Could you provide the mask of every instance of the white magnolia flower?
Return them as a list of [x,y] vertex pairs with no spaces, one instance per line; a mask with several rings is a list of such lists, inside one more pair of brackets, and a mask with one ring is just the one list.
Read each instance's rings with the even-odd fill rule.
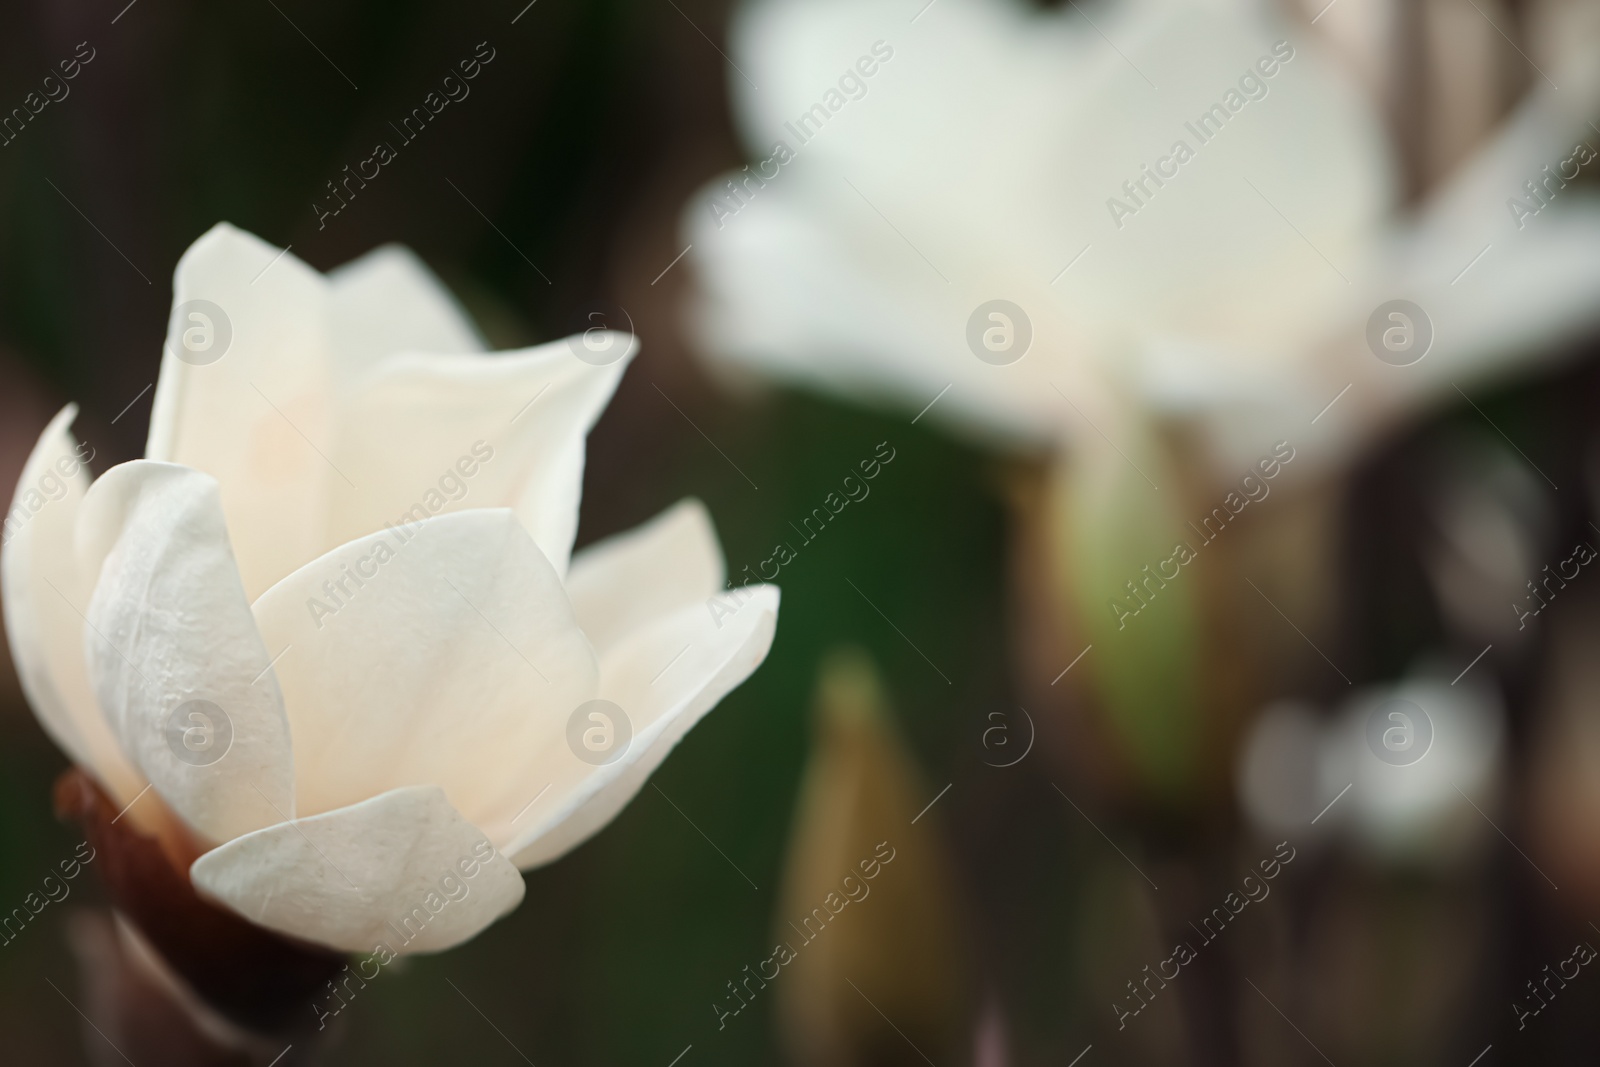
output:
[[[1561,91],[1539,78],[1512,122],[1413,217],[1402,218],[1392,153],[1367,100],[1327,62],[1316,31],[1234,0],[1126,0],[1115,5],[1039,7],[1011,0],[751,0],[732,26],[732,59],[760,91],[732,77],[738,123],[756,164],[707,186],[685,209],[701,290],[692,317],[704,350],[726,362],[918,411],[942,395],[928,415],[1020,443],[1062,444],[1124,462],[1102,444],[1102,433],[1136,458],[1147,421],[1198,423],[1218,477],[1235,480],[1272,441],[1287,435],[1308,454],[1295,477],[1339,460],[1394,419],[1501,369],[1511,357],[1534,357],[1600,316],[1600,207],[1564,179],[1600,165],[1574,148],[1600,142],[1588,125],[1600,87],[1593,19],[1575,29],[1572,70],[1543,64]],[[1419,304],[1433,322],[1433,349],[1414,367],[1380,362],[1366,343],[1367,321],[1380,304],[1399,297]],[[1004,366],[977,358],[969,341],[969,321],[981,304],[1000,298],[1021,307],[1033,332],[1025,356]],[[1311,419],[1349,385],[1351,393],[1313,425]]]
[[[198,890],[266,928],[346,950],[436,951],[469,938],[521,901],[524,870],[560,857],[614,817],[690,727],[762,662],[774,634],[779,591],[762,585],[737,613],[714,623],[705,601],[724,589],[724,562],[707,514],[693,501],[569,558],[576,527],[586,433],[610,397],[636,345],[622,334],[491,355],[450,295],[408,251],[385,247],[323,277],[294,257],[224,224],[201,238],[181,260],[146,458],[114,467],[90,485],[69,432],[71,406],[50,423],[23,472],[3,549],[4,613],[18,672],[43,727],[138,823],[167,834],[180,820]],[[598,718],[579,708],[594,699],[617,706]],[[593,348],[609,346],[616,359],[596,366]]]

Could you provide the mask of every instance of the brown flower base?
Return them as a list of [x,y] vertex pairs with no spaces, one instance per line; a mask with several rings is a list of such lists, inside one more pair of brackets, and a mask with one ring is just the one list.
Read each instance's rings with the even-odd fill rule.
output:
[[226,1021],[255,1036],[289,1039],[315,1030],[313,1004],[327,983],[344,967],[347,957],[332,950],[290,939],[249,923],[234,913],[200,898],[191,884],[187,870],[193,848],[176,835],[163,839],[145,833],[120,816],[113,803],[92,779],[74,767],[58,778],[53,795],[58,816],[80,822],[95,853],[95,864],[118,912],[134,927],[197,998]]
[[[192,1008],[174,996],[169,984],[159,979],[129,945],[124,930],[109,912],[79,911],[69,919],[69,940],[80,969],[79,1003],[89,1023],[81,1029],[85,1050],[95,1067],[125,1067],[128,1062],[142,1065],[156,1063],[168,1067],[259,1067],[272,1062],[272,1056],[285,1050],[288,1041],[274,1045],[239,1032],[223,1034],[205,1024]],[[299,1046],[272,1067],[283,1067],[304,1062],[293,1057]]]

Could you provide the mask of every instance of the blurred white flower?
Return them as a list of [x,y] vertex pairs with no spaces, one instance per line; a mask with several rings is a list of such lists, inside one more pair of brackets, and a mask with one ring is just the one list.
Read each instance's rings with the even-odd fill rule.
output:
[[[1070,445],[1121,464],[1101,434],[1138,460],[1143,421],[1197,422],[1215,476],[1229,480],[1271,442],[1287,435],[1308,454],[1296,478],[1334,463],[1395,418],[1528,358],[1600,316],[1600,208],[1579,189],[1541,186],[1551,204],[1521,226],[1507,205],[1560,166],[1585,137],[1600,83],[1591,18],[1568,67],[1547,69],[1560,91],[1539,79],[1512,120],[1411,218],[1401,218],[1392,155],[1366,96],[1327,61],[1316,33],[1246,3],[1155,0],[1043,10],[1006,0],[753,0],[734,22],[732,58],[761,90],[732,79],[738,121],[753,158],[767,159],[781,141],[793,159],[711,184],[687,205],[686,226],[701,287],[691,319],[703,349],[721,361],[919,410],[950,387],[928,415],[1015,441]],[[1366,343],[1367,320],[1379,305],[1399,297],[1418,303],[1434,325],[1432,352],[1412,367],[1380,362]],[[993,366],[968,347],[969,317],[996,298],[1018,305],[1031,325],[1031,345],[1017,362]],[[877,41],[894,51],[870,79],[844,77]],[[861,83],[862,98],[834,108],[828,92]],[[796,126],[821,100],[826,121]]]
[[1471,844],[1496,836],[1487,814],[1498,809],[1504,753],[1504,717],[1497,694],[1466,679],[1453,686],[1437,674],[1419,672],[1401,683],[1362,693],[1347,703],[1325,739],[1320,761],[1324,795],[1330,797],[1346,784],[1354,782],[1338,820],[1350,827],[1365,846],[1385,856],[1449,858]]
[[[76,457],[69,406],[47,427],[23,473],[3,555],[4,609],[14,657],[31,704],[48,733],[138,822],[157,831],[182,821],[197,889],[264,927],[344,950],[436,951],[467,939],[516,905],[525,891],[518,870],[554,860],[608,823],[691,726],[763,661],[774,633],[779,591],[764,585],[736,616],[714,625],[704,601],[724,588],[724,562],[706,512],[693,501],[572,557],[586,437],[636,347],[631,337],[611,335],[609,362],[566,342],[491,356],[444,287],[406,250],[383,248],[324,277],[287,253],[222,224],[192,245],[176,269],[174,306],[145,459],[116,466],[92,484]],[[420,908],[421,930],[400,948],[394,931]]]
[[1495,694],[1466,680],[1453,684],[1424,666],[1399,684],[1368,689],[1350,698],[1336,718],[1322,723],[1303,704],[1272,705],[1256,718],[1241,748],[1236,779],[1239,801],[1250,822],[1266,837],[1294,832],[1308,839],[1343,829],[1363,850],[1392,863],[1449,865],[1495,834],[1489,817],[1498,808],[1504,753],[1504,716]]
[[[1296,450],[1274,518],[1311,515],[1327,482],[1380,433],[1490,379],[1573,350],[1560,344],[1600,321],[1600,204],[1572,179],[1577,144],[1600,144],[1589,125],[1600,97],[1600,7],[1578,13],[1517,110],[1420,205],[1402,203],[1397,153],[1360,78],[1331,54],[1320,28],[1251,0],[1145,0],[1039,5],[1012,0],[746,0],[732,24],[730,58],[758,89],[730,77],[737,123],[756,166],[710,183],[684,209],[697,285],[688,313],[698,347],[731,376],[765,376],[822,388],[1053,457],[1038,509],[1045,555],[1032,580],[1079,644],[1096,648],[1088,680],[1139,780],[1172,795],[1198,780],[1210,648],[1240,597],[1256,597],[1236,572],[1209,586],[1169,581],[1159,610],[1125,628],[1115,606],[1130,595],[1128,580],[1192,539],[1187,526],[1279,443]],[[1300,536],[1251,560],[1255,580],[1305,631],[1319,632],[1307,576],[1323,573],[1326,538]],[[1413,349],[1398,354],[1368,339],[1398,326],[1381,307],[1410,300]],[[1240,663],[1264,650],[1233,647]]]

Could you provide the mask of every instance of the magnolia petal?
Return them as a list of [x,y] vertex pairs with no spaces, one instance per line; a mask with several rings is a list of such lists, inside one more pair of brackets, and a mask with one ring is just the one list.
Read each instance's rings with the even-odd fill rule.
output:
[[745,586],[729,596],[725,615],[698,603],[684,607],[616,644],[601,660],[600,696],[618,705],[629,718],[634,736],[623,758],[595,769],[564,747],[550,751],[527,773],[530,787],[541,777],[553,787],[528,829],[511,837],[514,826],[488,826],[492,835],[510,840],[504,850],[518,867],[528,869],[555,860],[600,830],[627,804],[682,737],[731,690],[743,682],[764,659],[774,637],[780,594],[774,585]]
[[217,477],[245,588],[252,597],[319,551],[320,502],[330,479],[343,491],[354,491],[329,464],[330,371],[326,337],[328,296],[323,278],[299,259],[227,224],[219,224],[194,243],[181,259],[174,276],[174,302],[154,404],[146,458],[183,464]]
[[327,279],[331,289],[330,325],[332,346],[338,377],[353,378],[388,355],[402,351],[450,353],[484,351],[484,342],[456,299],[416,255],[402,245],[392,244],[378,248],[330,272]]
[[[721,195],[721,181],[708,184],[684,211],[684,233],[695,249],[688,255],[698,278],[687,309],[687,323],[700,348],[715,362],[816,388],[897,401],[914,414],[954,379],[960,382],[940,404],[960,403],[969,424],[1012,401],[1012,391],[997,389],[987,366],[949,345],[948,293],[935,298],[908,282],[892,248],[863,240],[867,222],[853,214],[855,205],[834,202],[808,188],[774,186],[740,209],[736,222],[725,223],[700,205]],[[1047,434],[1053,392],[1024,391],[1008,430],[1010,436]],[[795,292],[809,293],[809,299],[795,301]],[[896,309],[889,317],[879,313],[887,306]]]
[[256,628],[232,554],[217,485],[211,477],[182,466],[140,460],[114,467],[93,485],[84,499],[77,530],[78,551],[88,573],[99,573],[87,611],[84,650],[90,680],[122,748],[149,779],[165,802],[203,837],[221,842],[293,815],[293,763],[288,724],[266,646]]
[[327,548],[393,524],[466,508],[512,507],[559,575],[565,573],[576,529],[586,434],[610,398],[637,344],[631,336],[606,334],[620,356],[602,367],[579,360],[567,340],[496,356],[406,353],[386,360],[357,387],[343,416],[335,461],[361,489],[359,493],[334,494]]
[[592,545],[575,555],[565,584],[581,626],[599,655],[604,655],[616,642],[643,625],[688,604],[708,601],[724,589],[725,563],[709,515],[701,502],[688,498],[641,526]]
[[[1425,412],[1475,399],[1479,390],[1578,356],[1582,349],[1572,343],[1600,322],[1600,305],[1593,296],[1600,287],[1600,201],[1572,189],[1570,202],[1555,204],[1523,231],[1502,220],[1511,236],[1462,255],[1453,235],[1437,229],[1418,229],[1401,242],[1391,264],[1346,323],[1309,357],[1291,366],[1264,369],[1254,382],[1228,381],[1211,372],[1216,398],[1203,412],[1215,473],[1232,481],[1259,458],[1262,441],[1288,435],[1305,455],[1289,475],[1293,479],[1311,478],[1350,457],[1394,426],[1418,419]],[[1432,329],[1433,342],[1419,362],[1396,367],[1375,358],[1364,333],[1373,310],[1399,297],[1418,304]],[[1289,433],[1284,412],[1327,408],[1335,397],[1342,397],[1317,423]]]
[[1462,271],[1478,248],[1463,261],[1446,257],[1456,250],[1439,241],[1419,240],[1410,246],[1406,271],[1392,290],[1414,299],[1432,319],[1436,338],[1434,349],[1412,369],[1415,382],[1406,381],[1376,360],[1365,359],[1362,368],[1392,391],[1408,390],[1455,403],[1459,398],[1452,384],[1491,380],[1508,372],[1526,372],[1534,362],[1572,355],[1562,347],[1592,329],[1600,316],[1595,294],[1600,285],[1600,199],[1574,189],[1566,203],[1556,203],[1519,233],[1509,219],[1504,220],[1503,237],[1466,271]]
[[477,828],[452,807],[438,786],[416,786],[393,790],[347,807],[271,826],[236,839],[199,857],[189,871],[197,889],[265,928],[350,952],[379,952],[382,945],[394,954],[439,951],[464,942],[519,905],[525,890],[521,876]]
[[79,507],[90,482],[82,451],[68,429],[78,410],[71,404],[53,417],[24,465],[13,503],[4,521],[4,547],[0,551],[0,590],[11,652],[24,693],[44,729],[74,762],[91,773],[120,805],[128,804],[147,783],[128,761],[100,710],[88,677],[83,647],[84,620],[80,612],[88,603],[92,580],[81,571],[72,545]]
[[517,787],[508,771],[562,735],[570,712],[595,693],[599,668],[554,570],[509,509],[483,509],[445,515],[352,541],[302,568],[263,595],[253,609],[271,648],[288,650],[276,667],[297,745],[297,801],[302,814],[330,811],[398,786],[435,784],[444,788],[452,804],[478,826],[510,802]]
[[[1564,88],[1543,81],[1535,82],[1501,123],[1486,138],[1482,146],[1467,159],[1418,207],[1418,228],[1433,231],[1429,239],[1448,246],[1448,262],[1463,265],[1487,243],[1508,240],[1507,225],[1519,232],[1528,220],[1514,205],[1520,200],[1525,209],[1541,209],[1538,201],[1529,201],[1523,182],[1544,180],[1544,174],[1528,166],[1548,164],[1552,172],[1560,172],[1560,165],[1591,132],[1588,124],[1600,100],[1600,70],[1592,60],[1596,20],[1590,18],[1589,32],[1572,35],[1578,45],[1578,61],[1564,70],[1547,68]],[[1547,196],[1550,187],[1540,188]]]

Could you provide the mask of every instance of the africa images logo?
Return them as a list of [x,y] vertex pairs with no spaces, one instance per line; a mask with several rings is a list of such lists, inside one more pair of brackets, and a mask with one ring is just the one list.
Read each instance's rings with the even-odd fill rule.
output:
[[1380,760],[1392,766],[1406,766],[1417,763],[1427,755],[1432,746],[1434,735],[1432,720],[1424,709],[1412,701],[1396,697],[1382,703],[1371,712],[1365,725],[1365,736],[1369,750]]

